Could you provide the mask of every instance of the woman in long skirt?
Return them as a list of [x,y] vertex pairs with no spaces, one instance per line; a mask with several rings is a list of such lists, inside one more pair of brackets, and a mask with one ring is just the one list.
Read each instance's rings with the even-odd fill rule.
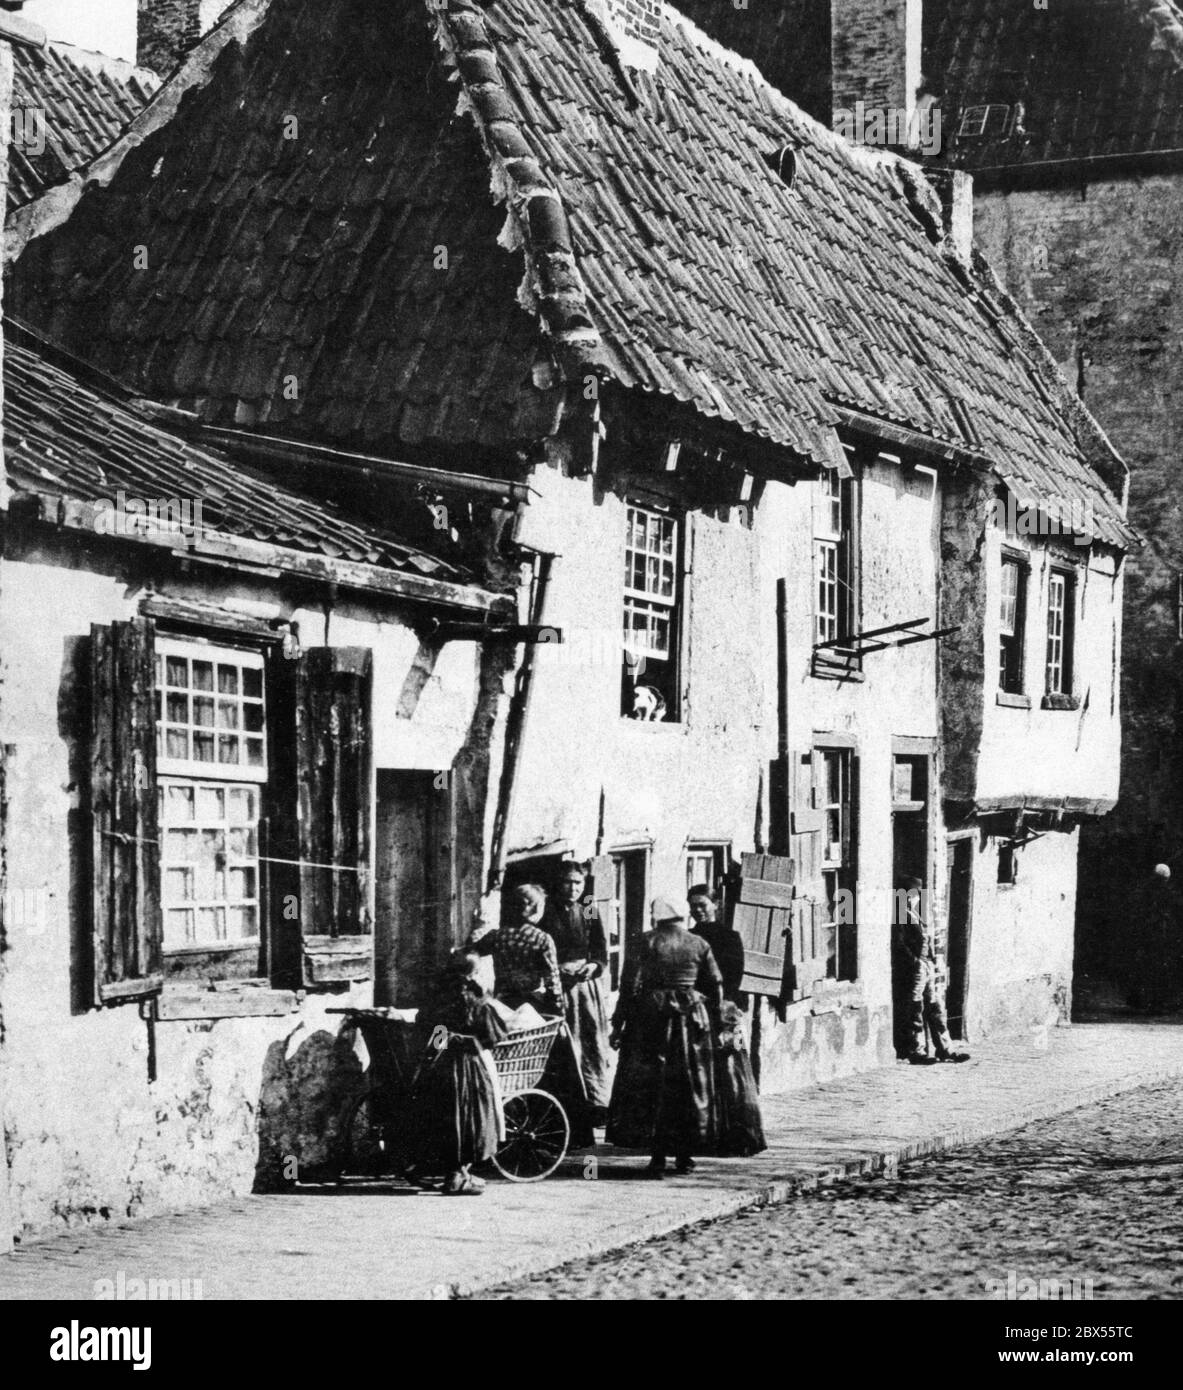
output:
[[653,908],[655,930],[643,938],[627,971],[613,1022],[612,1043],[621,1053],[609,1109],[606,1139],[617,1146],[646,1149],[651,1155],[649,1174],[661,1177],[672,1154],[678,1174],[693,1169],[693,1155],[713,1152],[717,1142],[713,1033],[722,996],[721,976],[707,942],[685,930],[684,918],[668,903],[658,899]]
[[479,959],[474,951],[456,951],[443,973],[433,999],[421,1012],[418,1021],[426,1037],[426,1050],[414,1082],[411,1107],[416,1169],[445,1174],[441,1190],[444,1195],[477,1195],[484,1191],[484,1181],[470,1173],[470,1165],[492,1158],[504,1136],[504,1118],[490,1049],[509,1032],[475,977]]
[[565,1018],[576,1050],[589,1106],[597,1124],[603,1123],[611,1092],[611,1055],[608,1045],[609,1027],[604,977],[609,963],[605,928],[593,904],[583,902],[586,876],[581,864],[573,862],[563,865],[556,897],[548,901],[540,926],[554,939],[562,983]]

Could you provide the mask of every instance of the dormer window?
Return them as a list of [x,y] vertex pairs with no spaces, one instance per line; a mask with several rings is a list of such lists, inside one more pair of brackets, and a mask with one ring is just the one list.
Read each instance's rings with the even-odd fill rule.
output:
[[992,103],[964,108],[957,134],[959,138],[1003,138],[1012,132],[1012,115],[1021,113],[1022,107],[1014,108],[1009,104]]

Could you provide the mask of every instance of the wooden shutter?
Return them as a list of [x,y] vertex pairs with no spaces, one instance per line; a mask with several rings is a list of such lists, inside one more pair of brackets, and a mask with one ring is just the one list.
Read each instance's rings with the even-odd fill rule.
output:
[[815,983],[827,976],[827,957],[822,930],[825,908],[822,868],[823,813],[818,807],[818,792],[816,786],[816,755],[810,750],[790,757],[789,793],[790,799],[790,853],[794,868],[794,899],[786,976],[786,997],[793,1001],[811,997]]
[[268,930],[265,935],[266,969],[271,982],[276,988],[300,989],[304,984],[301,912],[300,841],[298,817],[298,763],[296,747],[296,692],[297,660],[284,655],[280,642],[270,645],[265,655],[268,745],[268,778],[264,793],[261,842]]
[[794,864],[784,856],[742,854],[741,873],[735,897],[731,920],[733,929],[740,935],[744,948],[744,973],[740,988],[745,992],[781,998],[785,982],[786,947],[792,926]]
[[154,623],[149,619],[141,618],[91,629],[91,698],[92,732],[90,782],[93,881],[94,999],[98,1004],[118,1004],[158,993],[163,983],[162,928],[156,748]]
[[305,970],[309,984],[363,978],[372,975],[371,822],[373,805],[371,708],[372,658],[368,648],[312,648],[299,657],[296,680],[296,750],[299,815],[300,905]]
[[609,957],[608,984],[611,990],[618,989],[622,967],[623,953],[622,925],[615,897],[615,866],[611,855],[600,855],[592,859],[590,866],[590,894],[592,903],[599,914],[604,929]]

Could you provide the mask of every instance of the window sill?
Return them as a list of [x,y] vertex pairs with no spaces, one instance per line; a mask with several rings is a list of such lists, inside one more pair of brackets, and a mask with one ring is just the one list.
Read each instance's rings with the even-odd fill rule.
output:
[[815,984],[812,997],[809,1001],[811,1014],[815,1016],[831,1013],[838,1013],[846,1009],[857,1010],[866,1007],[862,983],[857,981],[827,980]]
[[373,974],[373,938],[368,933],[338,937],[308,936],[303,937],[304,980],[310,988],[348,984],[370,979]]
[[833,660],[815,653],[812,663],[810,674],[815,679],[842,682],[860,683],[865,681],[865,674],[860,665],[845,662],[841,659]]
[[1079,697],[1066,694],[1049,694],[1044,696],[1041,702],[1041,709],[1045,710],[1066,711],[1075,711],[1079,710],[1081,702]]
[[996,693],[996,705],[1009,708],[1030,709],[1032,705],[1031,696],[1024,694],[1000,691]]
[[159,1021],[206,1020],[237,1017],[276,1017],[289,1015],[299,1010],[301,995],[294,991],[270,989],[265,983],[235,981],[216,983],[209,987],[169,984],[164,987],[157,1004],[157,1017]]

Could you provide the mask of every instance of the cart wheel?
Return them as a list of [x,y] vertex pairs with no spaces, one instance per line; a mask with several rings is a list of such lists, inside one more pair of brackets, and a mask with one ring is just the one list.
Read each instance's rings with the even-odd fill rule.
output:
[[334,1165],[334,1177],[338,1184],[349,1178],[376,1178],[389,1174],[399,1166],[392,1151],[392,1144],[386,1127],[375,1118],[375,1097],[372,1089],[366,1089],[347,1103],[343,1110],[337,1141]]
[[570,1133],[568,1120],[562,1105],[548,1093],[537,1090],[525,1090],[510,1097],[504,1104],[506,1137],[493,1160],[494,1165],[505,1178],[517,1182],[534,1182],[543,1180],[555,1171],[566,1154]]

